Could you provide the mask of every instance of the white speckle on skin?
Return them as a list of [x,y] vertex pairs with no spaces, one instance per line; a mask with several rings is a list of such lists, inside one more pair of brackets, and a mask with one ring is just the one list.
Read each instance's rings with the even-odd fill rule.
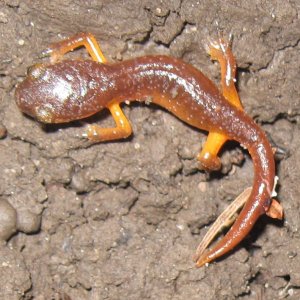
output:
[[87,87],[85,85],[81,85],[80,88],[80,93],[81,97],[85,97],[85,96],[87,93]]
[[89,88],[93,89],[97,87],[98,85],[96,81],[92,80],[88,83]]
[[226,51],[224,44],[222,42],[219,44],[223,53],[227,52]]
[[231,67],[229,62],[227,62],[226,74],[225,79],[226,77],[226,85],[229,86],[231,79]]
[[53,88],[52,92],[54,96],[57,100],[61,102],[65,102],[72,93],[72,85],[64,80],[60,78],[59,77],[55,83],[54,85],[53,83]]
[[177,97],[178,93],[178,89],[179,88],[175,87],[171,89],[171,96],[173,99]]
[[69,74],[66,74],[66,78],[71,81],[72,80],[75,78],[71,75]]
[[279,178],[280,177],[276,176],[274,178],[274,184],[273,189],[271,195],[271,197],[276,197],[277,196],[277,192],[275,190],[278,183]]
[[[257,148],[257,152],[258,152],[260,157],[264,157],[266,156],[265,151],[265,149],[263,145],[261,144],[259,144]],[[267,171],[268,169],[268,163],[264,160],[262,160],[262,164],[261,164],[264,171]]]
[[259,187],[259,194],[262,194],[264,191],[266,186],[265,183],[261,183]]
[[204,159],[209,159],[210,155],[210,153],[206,152],[204,155]]

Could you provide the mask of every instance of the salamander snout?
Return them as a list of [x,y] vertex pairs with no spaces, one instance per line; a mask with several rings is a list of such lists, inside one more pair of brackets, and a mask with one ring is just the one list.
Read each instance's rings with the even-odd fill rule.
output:
[[36,64],[27,68],[27,75],[26,79],[17,86],[15,94],[16,103],[20,110],[28,115],[32,116],[40,121],[45,123],[49,123],[52,121],[51,114],[51,110],[48,109],[47,113],[47,106],[45,100],[49,94],[49,90],[48,87],[45,91],[46,83],[45,76],[47,72],[47,68],[42,64]]

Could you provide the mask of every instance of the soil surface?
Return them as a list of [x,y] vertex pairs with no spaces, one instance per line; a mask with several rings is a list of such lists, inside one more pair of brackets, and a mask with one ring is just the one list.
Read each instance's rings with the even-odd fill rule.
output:
[[[299,91],[300,69],[300,1],[198,1],[194,0],[62,1],[5,0],[0,2],[0,166],[0,295],[1,299],[189,299],[243,299],[247,300],[272,299],[300,299],[300,196],[299,191],[300,163],[300,96]],[[134,135],[125,141],[92,145],[81,137],[87,123],[98,123],[104,126],[114,124],[106,111],[90,119],[63,125],[42,125],[20,113],[14,102],[15,85],[24,79],[27,67],[39,61],[39,53],[51,43],[78,32],[87,31],[95,35],[109,61],[116,61],[147,54],[165,54],[181,58],[197,67],[218,84],[220,78],[219,65],[211,62],[205,50],[208,40],[217,36],[218,29],[233,34],[233,48],[238,64],[238,87],[245,110],[261,125],[281,152],[277,154],[278,198],[283,205],[285,217],[282,223],[266,217],[261,218],[249,235],[237,249],[216,263],[197,269],[192,258],[198,243],[216,218],[241,191],[252,184],[252,162],[247,153],[237,143],[227,143],[222,152],[223,170],[210,174],[201,171],[195,158],[207,135],[186,125],[164,110],[154,106],[133,104],[123,108],[132,123]],[[70,55],[86,55],[82,49]]]

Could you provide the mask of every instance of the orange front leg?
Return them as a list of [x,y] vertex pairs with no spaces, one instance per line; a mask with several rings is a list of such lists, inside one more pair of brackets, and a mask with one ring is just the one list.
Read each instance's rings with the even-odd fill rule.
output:
[[[223,96],[233,105],[241,109],[243,109],[235,86],[236,62],[232,52],[230,48],[230,43],[226,41],[221,37],[216,41],[209,44],[208,52],[213,60],[217,60],[220,64],[221,70],[221,84]],[[205,169],[212,170],[216,170],[220,169],[221,165],[221,161],[219,157],[218,158],[218,153],[223,145],[228,139],[226,135],[218,133],[219,132],[210,131],[208,137],[204,146],[202,150],[199,154],[197,158]]]
[[107,109],[109,109],[116,124],[116,127],[108,128],[102,128],[97,125],[89,125],[87,131],[83,136],[86,137],[92,141],[97,142],[109,141],[127,138],[129,136],[132,134],[132,129],[130,124],[128,120],[121,109],[118,103],[115,102],[108,105]]
[[89,33],[78,33],[78,34],[56,43],[51,44],[50,47],[43,51],[41,55],[43,57],[50,56],[51,63],[54,63],[61,59],[64,54],[82,46],[86,48],[87,51],[94,61],[97,61],[101,63],[106,63],[107,61],[100,48],[98,43],[93,35]]

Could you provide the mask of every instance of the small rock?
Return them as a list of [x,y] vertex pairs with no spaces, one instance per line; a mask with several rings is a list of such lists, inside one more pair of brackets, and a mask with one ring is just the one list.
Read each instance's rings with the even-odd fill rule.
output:
[[17,228],[16,223],[17,225],[17,213],[13,206],[7,201],[5,200],[0,200],[0,240],[4,240],[5,241],[7,240],[16,232]]
[[7,134],[7,130],[5,126],[0,123],[0,139],[1,139],[5,138]]
[[17,212],[17,229],[21,231],[28,234],[37,232],[40,228],[41,222],[41,216],[33,213],[27,210],[22,210]]

